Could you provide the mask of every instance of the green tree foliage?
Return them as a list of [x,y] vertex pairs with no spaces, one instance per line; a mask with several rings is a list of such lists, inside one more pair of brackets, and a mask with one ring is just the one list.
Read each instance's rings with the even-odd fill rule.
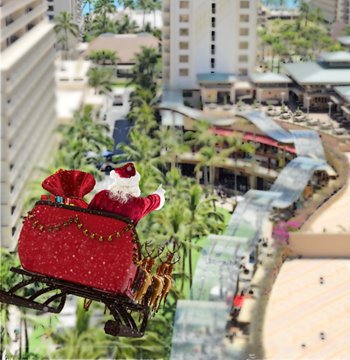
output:
[[91,60],[96,64],[101,65],[114,65],[118,63],[119,58],[116,52],[108,49],[105,49],[101,50],[95,50],[90,53],[89,58]]
[[350,25],[346,26],[343,30],[344,37],[345,36],[350,36]]
[[157,86],[157,81],[159,77],[160,73],[159,65],[160,59],[160,54],[158,50],[154,48],[142,47],[142,51],[136,55],[136,64],[134,65],[132,78],[131,82],[143,88],[151,90],[155,97]]
[[95,94],[106,94],[110,93],[113,89],[114,81],[114,77],[113,70],[109,68],[93,67],[89,69],[88,74],[88,84],[95,89]]
[[113,0],[96,0],[94,6],[94,13],[100,17],[101,17],[101,33],[107,32],[108,28],[107,27],[108,14],[111,13],[115,12],[116,9]]
[[58,130],[62,137],[59,147],[58,155],[59,163],[61,162],[64,167],[70,169],[78,169],[98,175],[95,168],[87,159],[87,153],[92,152],[99,153],[104,149],[110,149],[113,145],[113,141],[108,134],[109,128],[107,124],[97,121],[93,116],[91,106],[85,106],[82,111],[76,112],[71,123],[63,124],[59,126]]
[[124,14],[123,18],[120,20],[116,22],[117,33],[122,34],[136,33],[139,29],[137,24],[134,20],[132,21],[129,16],[130,15]]
[[58,37],[59,43],[60,41],[63,45],[63,49],[66,53],[69,49],[68,44],[69,36],[77,37],[79,33],[79,28],[77,24],[73,21],[71,14],[65,11],[62,11],[55,19],[55,23],[54,30],[56,33]]

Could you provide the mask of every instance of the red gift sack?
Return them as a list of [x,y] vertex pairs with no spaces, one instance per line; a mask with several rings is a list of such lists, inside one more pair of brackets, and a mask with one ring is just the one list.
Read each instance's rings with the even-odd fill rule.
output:
[[59,204],[55,204],[39,201],[25,220],[19,237],[18,248],[19,257],[23,268],[31,272],[38,273],[110,292],[126,295],[132,297],[132,289],[138,270],[136,263],[140,258],[140,248],[135,230],[131,224],[116,215]]

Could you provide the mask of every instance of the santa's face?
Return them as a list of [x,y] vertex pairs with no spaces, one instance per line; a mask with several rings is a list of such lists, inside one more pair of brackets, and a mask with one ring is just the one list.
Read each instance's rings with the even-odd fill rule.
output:
[[109,187],[109,191],[112,193],[113,197],[121,199],[125,201],[130,197],[138,197],[141,195],[141,191],[139,185],[133,186],[123,186],[119,184],[113,184]]

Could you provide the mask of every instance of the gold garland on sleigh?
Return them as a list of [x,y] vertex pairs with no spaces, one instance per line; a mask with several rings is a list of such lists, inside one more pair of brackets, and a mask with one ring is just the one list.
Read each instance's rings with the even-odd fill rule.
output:
[[[86,236],[92,239],[96,239],[101,242],[106,241],[110,242],[114,239],[120,239],[123,235],[132,230],[134,230],[134,224],[129,224],[120,231],[115,232],[108,235],[100,235],[96,233],[89,231],[80,220],[78,215],[74,215],[61,223],[57,224],[46,225],[39,222],[36,218],[32,211],[29,211],[27,216],[24,218],[30,220],[32,224],[32,229],[37,229],[41,232],[52,232],[59,231],[73,224],[76,224],[76,227]],[[138,259],[138,248],[134,246],[134,250],[133,261],[135,265],[137,265]],[[132,244],[138,244],[136,234],[134,231],[132,234]]]

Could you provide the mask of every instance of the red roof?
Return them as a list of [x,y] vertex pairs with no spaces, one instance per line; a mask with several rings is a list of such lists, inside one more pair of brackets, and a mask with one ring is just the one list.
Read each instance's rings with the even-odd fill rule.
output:
[[[292,153],[296,153],[296,149],[292,146],[281,144],[274,140],[266,136],[262,135],[258,135],[250,133],[244,133],[243,135],[243,139],[249,141],[257,142],[263,144],[264,144],[283,149],[283,148],[288,152]],[[234,133],[234,131],[229,129],[225,129],[216,127],[211,129],[211,131],[218,135],[223,136],[232,136]]]

